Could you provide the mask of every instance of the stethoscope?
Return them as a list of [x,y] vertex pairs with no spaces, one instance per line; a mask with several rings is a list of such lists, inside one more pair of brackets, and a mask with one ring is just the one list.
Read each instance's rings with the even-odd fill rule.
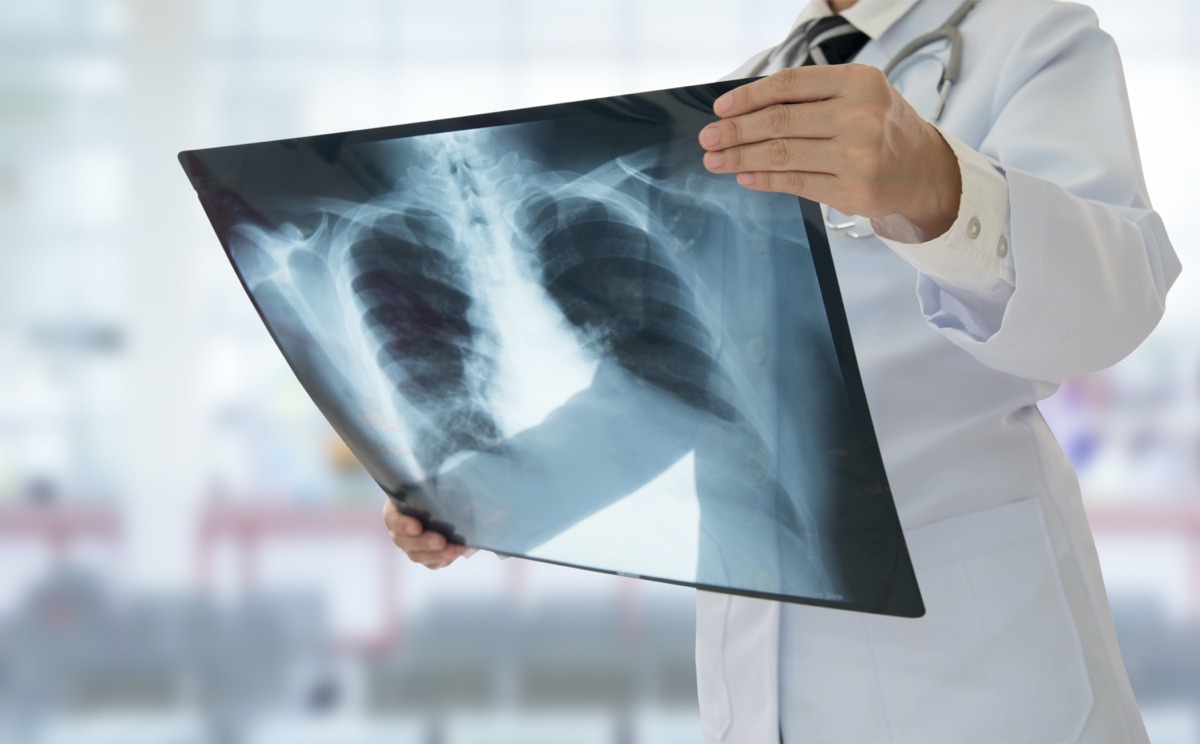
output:
[[[963,40],[959,25],[979,0],[964,0],[952,14],[938,27],[913,39],[894,55],[882,69],[890,81],[896,72],[921,59],[936,58],[932,55],[918,55],[919,51],[930,44],[944,40],[950,45],[948,59],[942,63],[943,70],[938,85],[938,98],[929,121],[937,123],[940,119],[951,89],[960,77]],[[853,238],[865,238],[873,235],[868,219],[856,216],[842,215],[842,220],[831,219],[829,208],[823,208],[827,229]],[[768,54],[748,71],[747,77],[761,75],[774,55]],[[805,28],[805,24],[799,24],[776,49],[783,49],[790,45]]]

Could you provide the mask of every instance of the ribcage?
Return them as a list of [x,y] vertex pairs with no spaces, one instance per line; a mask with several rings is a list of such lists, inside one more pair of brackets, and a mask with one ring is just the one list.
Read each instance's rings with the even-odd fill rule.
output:
[[693,293],[680,276],[664,246],[615,204],[596,198],[546,193],[528,200],[520,215],[525,233],[532,236],[542,284],[568,321],[581,331],[586,343],[602,354],[611,355],[625,370],[688,404],[727,419],[734,417],[731,406],[713,393],[712,378],[716,371],[711,336],[695,313]]
[[395,392],[427,418],[428,426],[418,433],[413,452],[427,473],[435,473],[450,454],[466,450],[486,450],[500,443],[501,433],[484,400],[486,382],[496,361],[485,352],[489,344],[488,332],[470,321],[473,299],[463,266],[446,253],[454,237],[447,222],[432,210],[415,208],[379,218],[354,238],[346,253],[352,288],[361,308],[364,326],[378,344],[376,362],[395,387]]

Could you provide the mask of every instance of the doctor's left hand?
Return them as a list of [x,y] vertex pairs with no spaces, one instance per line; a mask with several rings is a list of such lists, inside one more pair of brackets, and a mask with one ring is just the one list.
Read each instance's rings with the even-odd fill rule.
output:
[[831,206],[843,213],[877,219],[900,214],[921,230],[927,240],[940,236],[955,222],[962,188],[956,155],[936,129],[919,115],[876,68],[853,64],[830,66],[812,66],[786,69],[728,92],[716,100],[713,111],[722,119],[704,128],[698,138],[705,149],[704,164],[711,172],[737,174],[738,183],[750,189],[790,193]]
[[430,569],[444,568],[460,557],[468,557],[477,551],[448,541],[445,536],[435,531],[425,529],[421,521],[415,517],[401,512],[392,499],[386,498],[383,507],[383,518],[385,526],[394,545],[402,550],[409,559]]

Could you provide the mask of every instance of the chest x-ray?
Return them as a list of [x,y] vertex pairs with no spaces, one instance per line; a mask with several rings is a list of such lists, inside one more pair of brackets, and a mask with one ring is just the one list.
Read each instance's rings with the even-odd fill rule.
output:
[[704,170],[696,134],[712,119],[711,102],[732,85],[723,83],[383,129],[186,152],[180,158],[244,287],[306,391],[390,498],[452,540],[499,553],[734,593],[879,613],[917,616],[923,608],[867,411],[818,207],[791,197],[749,191]]

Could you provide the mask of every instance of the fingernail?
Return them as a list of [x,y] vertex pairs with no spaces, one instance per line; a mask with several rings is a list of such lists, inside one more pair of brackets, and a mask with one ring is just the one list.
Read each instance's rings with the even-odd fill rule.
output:
[[730,95],[727,93],[717,98],[713,105],[713,109],[716,114],[722,115],[730,110],[732,103]]
[[725,160],[724,152],[709,152],[704,157],[705,166],[711,169],[715,169],[721,167]]
[[743,186],[752,186],[755,182],[754,174],[750,173],[741,173],[736,176],[737,183]]
[[406,532],[411,535],[418,535],[421,531],[421,526],[417,523],[411,521],[406,528]]
[[439,542],[438,538],[435,536],[426,540],[426,546],[430,548],[436,549]]
[[702,129],[699,136],[699,140],[702,146],[706,147],[713,147],[719,142],[719,135],[718,128],[714,125],[710,125]]

